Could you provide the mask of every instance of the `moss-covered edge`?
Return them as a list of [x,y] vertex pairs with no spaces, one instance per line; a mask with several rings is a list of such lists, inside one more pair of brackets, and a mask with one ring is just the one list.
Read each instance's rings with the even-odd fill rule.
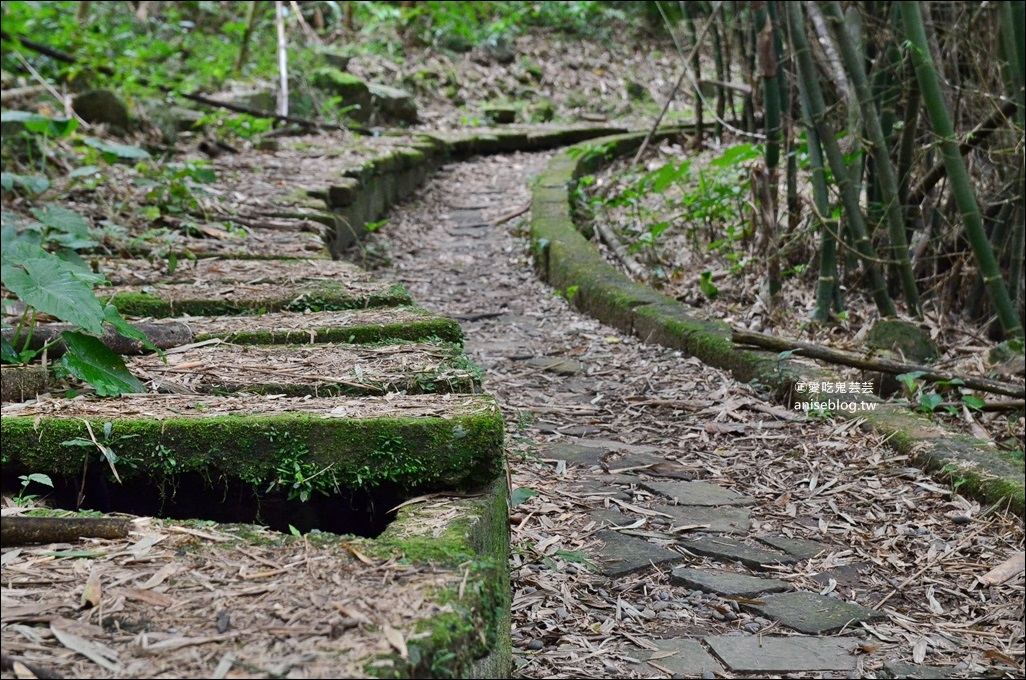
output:
[[414,564],[452,569],[456,577],[453,586],[431,592],[432,599],[449,610],[418,622],[413,630],[416,640],[408,643],[408,655],[405,659],[398,654],[372,660],[365,665],[366,673],[380,677],[429,678],[465,677],[491,678],[508,677],[511,671],[509,549],[508,494],[505,476],[499,476],[484,488],[479,496],[451,500],[459,507],[458,515],[440,532],[418,532],[418,528],[431,525],[419,520],[425,511],[417,504],[404,507],[382,535],[374,539],[358,539],[354,543],[362,553],[381,559],[397,559]]
[[531,127],[519,129],[483,129],[448,133],[419,133],[416,138],[345,171],[342,178],[324,190],[313,190],[310,195],[323,199],[334,216],[334,223],[323,231],[323,240],[331,255],[336,258],[370,233],[367,224],[381,219],[388,209],[412,194],[433,170],[448,162],[476,155],[548,149],[618,132],[624,132],[623,128],[611,126],[575,126],[571,127]]
[[[683,351],[712,366],[729,370],[738,379],[761,384],[790,405],[796,382],[823,375],[802,362],[779,358],[773,353],[739,348],[732,343],[729,328],[720,321],[695,318],[695,311],[647,287],[631,281],[602,257],[594,246],[579,233],[574,224],[570,196],[576,179],[613,155],[620,155],[637,148],[643,138],[643,134],[625,134],[596,139],[556,156],[533,187],[530,230],[538,275],[559,291],[574,291],[568,298],[578,308],[604,322],[645,340]],[[1024,464],[1020,461],[1001,456],[982,443],[936,427],[929,434],[915,416],[881,408],[837,415],[863,418],[863,426],[884,435],[893,448],[912,457],[920,466],[952,484],[959,491],[987,503],[1004,503],[1019,516],[1024,515]],[[848,395],[848,399],[859,400],[856,395]]]
[[262,329],[217,333],[197,332],[195,341],[218,338],[237,344],[258,345],[337,343],[366,344],[397,341],[423,341],[436,338],[462,346],[464,339],[462,328],[457,321],[445,317],[429,316],[426,312],[423,318],[402,323],[368,324],[331,327],[327,326],[282,330]]
[[[476,488],[495,479],[502,470],[503,420],[491,397],[475,396],[484,407],[480,412],[446,417],[330,418],[295,412],[271,415],[185,416],[161,419],[151,417],[113,420],[108,436],[99,440],[117,455],[116,470],[123,481],[145,480],[155,484],[174,475],[198,471],[214,486],[224,478],[236,478],[248,483],[262,483],[276,479],[276,469],[283,460],[296,460],[320,469],[330,468],[334,480],[341,488],[370,489],[386,483],[417,491],[463,490]],[[69,478],[80,476],[84,460],[104,461],[97,448],[65,445],[64,441],[89,441],[91,436],[82,419],[58,417],[5,417],[1,419],[3,477],[34,472]],[[104,419],[89,419],[95,437],[104,432]]]
[[124,291],[114,294],[110,301],[123,315],[159,318],[164,318],[187,314],[193,316],[220,316],[249,315],[267,312],[290,311],[340,311],[373,307],[388,307],[412,304],[412,299],[407,291],[399,284],[390,284],[377,291],[356,295],[342,283],[331,281],[318,281],[299,286],[282,294],[280,290],[274,294],[236,301],[206,297],[199,293],[194,297],[185,297],[174,299],[159,294],[160,284],[147,287],[153,292]]

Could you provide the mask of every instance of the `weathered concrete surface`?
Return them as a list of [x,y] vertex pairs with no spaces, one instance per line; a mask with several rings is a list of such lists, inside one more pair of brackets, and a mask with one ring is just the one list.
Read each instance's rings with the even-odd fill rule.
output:
[[643,481],[640,486],[650,491],[670,498],[680,505],[695,506],[730,506],[755,505],[757,501],[751,498],[714,484],[698,481],[681,481],[665,482]]
[[670,577],[671,583],[728,597],[740,597],[751,598],[760,594],[786,591],[792,589],[789,583],[780,580],[756,577],[740,573],[711,569],[700,569],[679,567],[672,570]]
[[761,598],[762,604],[742,604],[745,608],[767,618],[773,619],[786,626],[804,633],[819,635],[832,633],[844,629],[850,629],[861,623],[885,618],[885,615],[878,611],[814,593],[804,592],[795,592],[776,595],[771,595]]
[[656,650],[640,649],[630,653],[634,658],[652,663],[646,664],[656,669],[665,669],[680,677],[702,677],[710,673],[719,674],[723,672],[723,667],[697,640],[689,639],[653,639],[648,641],[659,648]]
[[731,671],[742,673],[776,673],[822,671],[850,671],[856,669],[857,659],[853,652],[862,642],[855,637],[822,638],[728,635],[721,635],[703,639]]
[[693,553],[724,561],[736,562],[754,569],[763,569],[766,565],[785,564],[790,564],[794,562],[794,558],[786,554],[768,551],[752,547],[738,541],[724,537],[705,537],[681,542],[681,546]]
[[640,538],[623,535],[614,531],[603,530],[596,535],[604,544],[596,553],[596,562],[604,575],[610,578],[617,578],[649,567],[683,561],[686,556]]

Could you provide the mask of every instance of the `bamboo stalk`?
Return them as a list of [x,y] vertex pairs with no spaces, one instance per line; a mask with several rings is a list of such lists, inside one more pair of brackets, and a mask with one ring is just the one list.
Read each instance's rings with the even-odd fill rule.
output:
[[816,130],[841,194],[849,226],[853,232],[855,247],[860,255],[869,280],[872,295],[881,316],[894,316],[896,312],[879,269],[875,263],[870,241],[861,210],[857,188],[852,182],[847,167],[833,131],[826,120],[826,107],[809,47],[804,31],[802,5],[795,0],[788,0],[787,6],[792,45],[798,63],[799,85],[808,100],[810,117]]
[[844,15],[839,3],[835,0],[820,3],[830,24],[843,65],[852,84],[868,138],[860,140],[873,159],[880,192],[882,196],[890,243],[890,260],[898,270],[906,303],[910,310],[918,319],[923,314],[915,277],[910,261],[898,189],[898,182],[890,157],[889,148],[874,101],[872,90],[864,68],[862,55],[858,53],[845,28]]
[[983,226],[981,214],[958,143],[929,48],[918,2],[910,0],[901,0],[900,5],[902,17],[910,47],[909,52],[915,67],[918,81],[934,132],[940,140],[941,151],[956,203],[963,218],[964,228],[978,265],[984,277],[993,304],[1006,337],[1022,337],[1023,330]]

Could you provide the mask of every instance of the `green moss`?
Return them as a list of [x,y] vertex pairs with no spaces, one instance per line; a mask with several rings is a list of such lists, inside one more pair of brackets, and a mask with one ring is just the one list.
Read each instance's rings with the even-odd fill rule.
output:
[[327,281],[317,281],[289,289],[285,286],[279,286],[265,296],[238,300],[203,297],[175,297],[159,294],[160,285],[151,288],[158,292],[121,292],[114,295],[111,301],[124,315],[162,318],[185,314],[196,316],[245,315],[276,311],[338,311],[376,306],[391,306],[411,304],[413,300],[400,284],[392,284],[377,291],[354,293],[343,284]]
[[373,325],[358,325],[342,327],[299,329],[281,331],[259,330],[214,334],[197,333],[195,340],[200,341],[216,337],[225,339],[235,344],[260,345],[327,343],[351,343],[364,344],[394,341],[422,341],[435,338],[458,344],[463,343],[463,332],[459,324],[453,320],[441,317],[436,317],[414,322]]
[[403,507],[398,518],[378,539],[361,541],[360,550],[384,559],[398,557],[409,562],[451,568],[454,573],[453,585],[432,592],[432,600],[449,611],[418,622],[408,645],[409,658],[389,655],[390,665],[366,665],[367,673],[384,677],[440,678],[445,677],[508,677],[511,665],[509,605],[510,597],[508,566],[508,506],[505,479],[501,476],[488,485],[480,498],[453,501],[462,506],[458,517],[438,533],[417,528],[432,525],[423,521],[425,511],[415,506]]
[[[304,462],[319,469],[330,467],[334,483],[343,488],[372,488],[387,482],[404,488],[426,490],[473,488],[494,478],[501,468],[502,420],[496,409],[493,413],[434,418],[333,419],[294,413],[265,416],[225,416],[114,420],[108,443],[118,456],[117,467],[122,480],[147,479],[163,474],[165,467],[163,452],[174,451],[176,473],[201,472],[209,478],[232,477],[246,481],[271,479],[284,454],[280,433],[290,433],[288,446],[303,452]],[[99,453],[92,448],[63,446],[63,442],[90,438],[83,421],[69,418],[4,418],[0,424],[4,445],[4,477],[33,471],[72,478],[81,473],[83,458],[99,459]],[[103,421],[91,421],[94,432],[103,432]]]

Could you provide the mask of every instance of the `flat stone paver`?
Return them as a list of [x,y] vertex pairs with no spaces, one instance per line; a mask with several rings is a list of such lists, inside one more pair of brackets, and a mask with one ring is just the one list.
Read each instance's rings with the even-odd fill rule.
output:
[[639,484],[644,488],[652,492],[672,499],[681,505],[696,506],[756,505],[756,500],[711,483],[699,481],[682,481],[662,482],[646,481]]
[[735,507],[672,506],[657,506],[658,511],[673,516],[672,523],[675,527],[690,526],[697,526],[696,531],[711,533],[746,535],[751,528],[750,512],[747,508]]
[[903,678],[915,680],[939,680],[954,676],[956,672],[955,669],[920,665],[897,662],[885,662],[880,677],[891,678]]
[[600,567],[603,574],[611,578],[617,578],[646,568],[650,566],[686,560],[686,556],[642,539],[623,535],[615,531],[603,530],[596,535],[605,544],[597,552],[595,561]]
[[765,565],[780,564],[790,564],[795,562],[794,558],[785,554],[754,548],[745,544],[726,537],[705,537],[681,542],[681,546],[693,553],[721,560],[737,562],[754,569],[762,569]]
[[824,638],[764,636],[720,635],[705,638],[705,642],[720,659],[734,672],[761,673],[824,671],[850,671],[856,668],[857,658],[852,652],[861,642],[855,637]]
[[563,460],[570,464],[586,466],[600,465],[602,457],[607,453],[606,449],[566,442],[551,442],[538,447],[538,453],[541,458],[546,459]]
[[675,585],[681,585],[690,589],[695,589],[718,594],[725,597],[743,597],[748,598],[765,593],[783,592],[791,589],[790,584],[778,579],[770,579],[713,569],[700,569],[677,567],[670,573],[670,582]]
[[831,633],[862,622],[885,618],[881,612],[814,593],[804,592],[797,592],[761,597],[763,604],[742,604],[743,608],[756,613],[766,618],[773,619],[786,626],[804,633],[820,635]]
[[666,669],[673,674],[688,677],[701,677],[706,673],[723,673],[723,667],[698,641],[691,639],[652,639],[648,640],[660,650],[639,650],[630,652],[632,656],[642,661],[652,662],[650,665]]
[[821,553],[827,554],[831,549],[828,545],[815,541],[805,539],[791,538],[780,535],[755,535],[756,539],[764,544],[800,559],[809,559]]

